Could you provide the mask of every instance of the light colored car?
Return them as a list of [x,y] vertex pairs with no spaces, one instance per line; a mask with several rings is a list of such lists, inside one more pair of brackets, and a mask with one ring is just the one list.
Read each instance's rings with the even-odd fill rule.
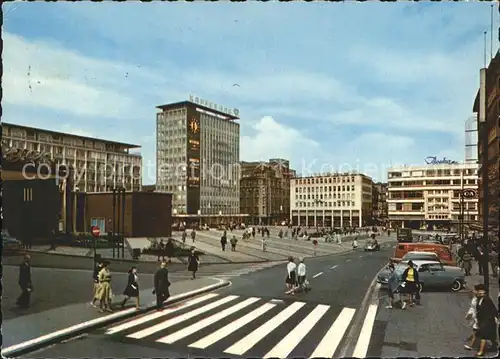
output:
[[401,259],[401,263],[406,263],[410,260],[414,261],[419,260],[426,260],[442,262],[441,261],[439,257],[436,253],[432,252],[418,251],[410,251],[405,254]]
[[364,246],[364,251],[378,251],[380,250],[380,246],[378,242],[376,241],[377,240],[371,239],[367,241],[365,247]]
[[8,230],[4,229],[3,228],[1,232],[3,243],[3,250],[6,252],[16,252],[21,250],[22,246],[21,247],[21,242],[16,239],[9,234]]
[[[457,267],[444,265],[438,261],[434,260],[412,260],[413,263],[419,274],[420,286],[420,291],[424,290],[424,288],[447,289],[456,292],[463,288],[466,285],[465,276],[462,270]],[[390,273],[387,267],[384,267],[377,275],[377,281],[383,286],[387,285]],[[396,274],[398,275],[399,281],[402,281],[402,274],[407,267],[407,263],[400,262],[395,268]]]

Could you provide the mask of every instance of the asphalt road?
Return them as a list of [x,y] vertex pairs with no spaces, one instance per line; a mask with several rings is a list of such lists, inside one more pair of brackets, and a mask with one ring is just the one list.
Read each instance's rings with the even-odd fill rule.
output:
[[[24,315],[41,312],[70,304],[90,302],[93,288],[92,271],[88,270],[44,268],[32,267],[32,278],[34,290],[31,297],[31,307],[27,309],[21,309],[16,306],[16,300],[20,293],[18,282],[19,270],[17,266],[3,265],[3,288],[2,301],[3,319],[7,320]],[[227,275],[233,272],[240,273],[250,270],[251,264],[222,264],[220,265],[201,266],[199,276],[208,276]],[[114,273],[111,266],[113,291],[117,294],[121,294],[127,284],[127,273]],[[142,288],[153,287],[153,274],[140,274],[139,266],[139,278]],[[177,268],[177,271],[171,271],[171,277],[176,278],[182,278],[190,275],[186,270]]]
[[[231,286],[165,310],[135,318],[135,323],[129,321],[98,330],[60,344],[29,354],[25,358],[60,357],[74,358],[83,356],[92,357],[217,357],[233,358],[254,357],[309,357],[313,354],[318,357],[333,357],[335,348],[339,351],[342,345],[341,340],[352,322],[350,318],[359,308],[366,292],[377,271],[384,265],[393,250],[392,245],[388,245],[379,252],[367,253],[360,250],[346,254],[335,255],[306,260],[312,290],[308,293],[298,293],[293,296],[285,294],[285,264],[233,277]],[[332,324],[339,327],[331,331]],[[283,324],[277,323],[280,316]],[[329,338],[321,343],[323,337]]]

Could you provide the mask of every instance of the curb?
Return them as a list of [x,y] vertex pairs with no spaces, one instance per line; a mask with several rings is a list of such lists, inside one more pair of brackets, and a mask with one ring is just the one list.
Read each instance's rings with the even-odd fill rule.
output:
[[362,326],[365,317],[362,315],[367,313],[368,309],[374,300],[374,296],[379,288],[377,280],[377,276],[376,274],[370,284],[361,304],[360,309],[356,315],[356,316],[347,335],[343,339],[344,345],[343,343],[342,349],[339,354],[339,357],[344,358],[351,357],[354,352],[357,342],[359,334],[361,334]]
[[[140,310],[133,308],[126,309],[103,317],[96,318],[86,322],[77,324],[24,342],[10,346],[1,350],[2,358],[7,357],[17,357],[37,350],[52,344],[60,343],[61,341],[69,339],[84,333],[90,331],[127,319],[152,311],[156,308],[156,304],[150,304],[147,308]],[[232,282],[216,278],[220,282],[202,288],[170,297],[164,304],[166,306],[174,304],[205,293],[229,286]]]

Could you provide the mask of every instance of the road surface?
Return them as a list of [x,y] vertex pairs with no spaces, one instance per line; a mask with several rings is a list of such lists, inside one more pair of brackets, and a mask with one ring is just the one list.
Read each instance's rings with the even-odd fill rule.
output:
[[236,358],[251,357],[332,357],[341,349],[343,337],[349,329],[352,321],[375,274],[385,264],[393,249],[393,244],[384,244],[381,252],[367,253],[360,250],[346,254],[307,260],[308,274],[312,289],[310,293],[298,293],[293,296],[285,294],[285,264],[234,276],[230,287],[196,298],[160,312],[154,312],[86,334],[77,338],[28,354],[26,358],[41,357],[187,357],[192,356]]

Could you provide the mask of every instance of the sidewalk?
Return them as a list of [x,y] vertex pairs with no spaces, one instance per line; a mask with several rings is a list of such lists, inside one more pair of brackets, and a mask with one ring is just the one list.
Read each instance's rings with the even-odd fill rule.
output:
[[[14,356],[21,350],[28,346],[39,345],[48,341],[53,342],[60,337],[72,337],[68,334],[75,335],[83,329],[90,331],[100,326],[105,326],[117,321],[140,314],[154,307],[156,298],[152,293],[152,288],[140,290],[141,305],[143,309],[139,311],[135,310],[133,300],[129,300],[125,310],[119,310],[119,304],[124,297],[118,294],[113,303],[115,309],[115,313],[100,313],[88,303],[80,303],[6,320],[2,323],[3,344],[2,355],[7,356]],[[229,282],[211,278],[201,278],[194,280],[184,280],[173,282],[170,289],[171,296],[167,303],[181,300],[228,285]]]
[[[475,263],[472,271],[473,275],[467,278],[467,288],[457,293],[449,292],[422,292],[422,305],[404,310],[396,309],[385,309],[387,302],[387,297],[383,296],[379,303],[379,307],[373,330],[368,356],[374,357],[469,357],[476,352],[465,350],[463,346],[467,337],[471,334],[471,329],[464,318],[470,306],[471,296],[471,290],[476,284],[483,283],[482,276],[477,275],[478,269]],[[490,296],[496,306],[499,290],[498,279],[490,275]]]

